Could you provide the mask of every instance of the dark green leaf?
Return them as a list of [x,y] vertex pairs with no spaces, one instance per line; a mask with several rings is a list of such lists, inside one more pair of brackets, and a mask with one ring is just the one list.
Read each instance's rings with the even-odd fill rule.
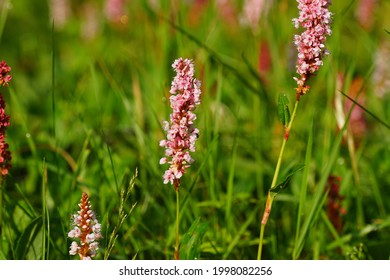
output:
[[275,187],[270,190],[271,192],[276,194],[278,193],[286,187],[290,180],[293,175],[297,172],[303,169],[305,165],[303,164],[299,164],[290,169],[291,170],[277,183]]
[[280,94],[278,98],[278,110],[279,118],[285,128],[289,123],[290,121],[290,115],[289,106],[288,108],[289,101],[286,95],[284,94]]

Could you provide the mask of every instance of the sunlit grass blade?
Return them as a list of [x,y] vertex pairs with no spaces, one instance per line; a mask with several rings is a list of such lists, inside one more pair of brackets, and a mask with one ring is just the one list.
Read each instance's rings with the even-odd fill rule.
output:
[[0,40],[1,40],[3,33],[6,21],[7,20],[8,10],[12,8],[12,5],[9,0],[7,0],[0,3],[2,4],[0,8],[1,8],[0,21]]
[[42,215],[30,221],[30,222],[24,229],[22,233],[18,238],[16,242],[16,248],[15,255],[16,253],[15,259],[24,260],[28,259],[31,260],[36,260],[41,259],[45,256],[42,256],[42,237],[43,233],[42,231],[43,227],[42,220]]
[[50,229],[50,222],[49,211],[47,205],[47,198],[48,194],[47,183],[47,168],[45,162],[45,160],[43,160],[42,175],[42,187],[41,191],[42,199],[42,210],[41,214],[42,220],[42,250],[41,257],[42,255],[42,260],[48,259],[49,257],[49,251]]
[[[107,142],[106,145],[107,149],[107,153],[108,153],[111,166],[113,175],[116,188],[117,193],[119,193],[119,185],[117,179],[114,163],[113,161],[111,152],[110,147]],[[103,140],[105,137],[104,133],[102,130]]]
[[389,229],[390,227],[390,218],[385,218],[387,219],[373,221],[372,223],[368,224],[363,228],[357,232],[344,234],[344,235],[339,237],[341,238],[330,243],[326,246],[326,250],[333,250],[340,246],[342,244],[346,244],[351,242],[351,240],[357,239],[361,239],[368,236],[370,234],[380,231],[384,229]]
[[234,180],[236,168],[237,152],[237,139],[235,139],[234,142],[232,150],[232,156],[231,160],[230,167],[227,184],[226,200],[225,211],[225,219],[227,230],[228,232],[232,234],[234,233],[233,229],[232,212],[233,197],[234,189]]
[[[15,184],[15,188],[18,194],[20,194],[23,200],[22,200],[25,204],[25,206],[23,205],[19,202],[17,204],[25,214],[32,218],[32,219],[37,217],[38,215],[38,214],[32,205],[30,201],[19,185],[20,184]],[[11,199],[13,198],[8,198]]]
[[181,241],[180,250],[180,260],[195,260],[200,258],[201,248],[203,238],[209,226],[208,222],[202,222],[199,216],[192,224],[187,232],[183,236]]
[[372,117],[377,121],[387,128],[388,129],[390,129],[390,125],[388,124],[366,108],[358,102],[341,91],[339,91],[341,94],[347,98],[357,106],[359,107]]
[[293,257],[297,255],[297,248],[296,246],[298,243],[299,234],[301,229],[302,220],[305,210],[307,194],[307,188],[309,172],[311,164],[312,157],[313,143],[313,122],[311,122],[310,130],[309,131],[309,135],[306,148],[305,162],[302,179],[301,183],[300,194],[299,204],[298,209],[296,226],[295,243],[294,249],[293,252]]

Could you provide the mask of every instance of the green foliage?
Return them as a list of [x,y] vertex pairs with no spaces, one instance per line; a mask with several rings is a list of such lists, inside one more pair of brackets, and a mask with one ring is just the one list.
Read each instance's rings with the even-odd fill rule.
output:
[[201,249],[203,238],[206,232],[208,227],[208,223],[200,222],[200,217],[193,222],[188,231],[183,235],[180,247],[180,259],[185,260],[195,260],[200,258],[201,254]]

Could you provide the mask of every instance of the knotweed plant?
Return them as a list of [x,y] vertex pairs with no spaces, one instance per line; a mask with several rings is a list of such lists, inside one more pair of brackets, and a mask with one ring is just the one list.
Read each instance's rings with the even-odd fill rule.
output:
[[[331,0],[298,0],[299,17],[292,20],[296,29],[301,27],[305,30],[300,34],[295,35],[294,39],[294,43],[297,49],[298,55],[296,69],[299,76],[293,78],[297,82],[296,95],[296,99],[292,115],[289,115],[288,109],[284,112],[285,108],[281,108],[282,115],[281,119],[283,123],[285,133],[271,185],[268,194],[263,216],[261,223],[258,253],[257,259],[261,259],[264,230],[268,220],[271,210],[273,201],[276,195],[277,181],[286,143],[293,123],[301,96],[305,95],[309,90],[308,80],[318,71],[323,64],[323,58],[329,54],[325,46],[326,37],[331,35],[331,30],[330,26],[331,22],[332,14],[328,9]],[[282,100],[282,107],[287,103]]]
[[[5,103],[2,95],[0,92],[0,172],[2,177],[5,178],[9,172],[9,170],[11,167],[11,154],[9,150],[9,145],[5,142],[6,132],[7,127],[10,125],[10,118],[5,112]],[[4,86],[8,86],[9,82],[11,81],[12,77],[9,73],[10,73],[11,69],[3,60],[0,64],[0,85]]]
[[81,260],[91,260],[91,258],[95,257],[99,248],[98,240],[102,238],[101,232],[101,225],[98,221],[96,217],[95,212],[92,210],[88,195],[84,192],[78,205],[80,209],[77,213],[73,214],[73,228],[68,232],[68,237],[75,240],[71,244],[69,254],[74,255],[78,254]]
[[163,125],[164,130],[167,134],[166,139],[160,141],[160,146],[165,148],[165,157],[161,158],[160,164],[169,163],[169,168],[164,172],[163,179],[164,184],[172,184],[176,192],[176,240],[174,258],[179,260],[179,189],[181,182],[181,178],[194,160],[190,157],[190,152],[195,152],[195,143],[198,136],[199,130],[193,125],[196,118],[194,111],[196,106],[200,104],[200,81],[194,78],[194,64],[192,60],[188,59],[178,58],[172,65],[176,75],[172,82],[170,92],[170,106],[173,111],[170,115],[170,121],[164,121]]
[[[3,206],[3,187],[7,176],[11,167],[11,153],[9,150],[9,145],[5,142],[6,134],[6,130],[10,123],[10,118],[5,112],[5,108],[6,104],[1,93],[0,94],[0,239],[2,234]],[[12,78],[10,74],[11,69],[3,60],[0,64],[0,86],[8,86],[8,85]],[[1,243],[0,245],[0,251],[1,249]]]

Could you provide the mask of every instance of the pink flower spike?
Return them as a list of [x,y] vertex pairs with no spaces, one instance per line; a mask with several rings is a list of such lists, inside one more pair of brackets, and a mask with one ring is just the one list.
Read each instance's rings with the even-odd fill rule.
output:
[[299,18],[295,18],[292,20],[296,28],[302,27],[306,30],[299,35],[295,35],[294,43],[298,50],[297,73],[301,76],[298,78],[294,78],[297,82],[297,99],[308,91],[307,81],[323,64],[322,58],[328,55],[329,53],[324,44],[326,40],[326,36],[330,36],[332,32],[330,26],[333,14],[329,12],[328,7],[330,4],[330,0],[298,0]]
[[96,256],[96,252],[98,249],[98,240],[102,238],[100,231],[101,229],[101,225],[96,218],[94,212],[91,207],[87,193],[83,193],[82,196],[81,201],[79,204],[80,209],[77,213],[73,215],[73,229],[68,233],[68,237],[76,239],[71,244],[69,254],[74,255],[78,254],[80,258],[86,260]]
[[169,169],[164,172],[163,179],[164,184],[170,183],[174,185],[176,192],[180,184],[180,178],[184,175],[186,170],[193,161],[188,152],[195,152],[195,141],[198,137],[199,130],[194,127],[194,120],[196,120],[196,116],[193,112],[200,101],[201,90],[200,89],[201,83],[193,77],[194,73],[194,65],[192,60],[180,58],[175,60],[172,66],[176,74],[172,82],[170,91],[171,95],[169,99],[173,112],[170,116],[170,121],[163,121],[163,128],[167,134],[166,139],[160,141],[159,145],[165,148],[165,157],[160,159],[160,164],[169,163],[170,165]]
[[11,153],[9,150],[9,145],[5,142],[6,134],[6,130],[7,128],[10,124],[10,118],[5,112],[5,103],[3,99],[1,92],[0,95],[0,169],[1,175],[4,179],[8,174],[11,167],[12,167],[11,162],[12,156],[11,158]]
[[11,81],[12,77],[9,73],[10,73],[11,69],[12,68],[8,66],[5,61],[1,61],[0,64],[0,85],[7,86],[9,85],[7,84]]

